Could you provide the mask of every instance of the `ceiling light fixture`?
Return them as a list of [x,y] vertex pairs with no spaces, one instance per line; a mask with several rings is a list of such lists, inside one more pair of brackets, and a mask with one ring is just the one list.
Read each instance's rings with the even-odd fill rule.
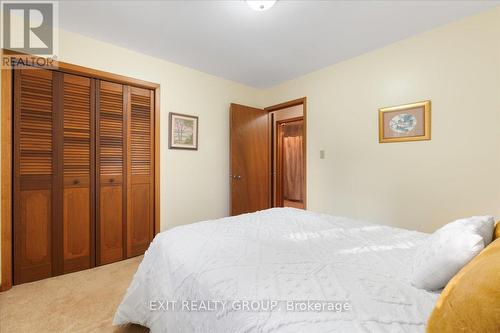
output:
[[277,0],[263,0],[259,1],[255,0],[246,0],[247,3],[250,8],[257,11],[265,11],[271,8],[275,4]]

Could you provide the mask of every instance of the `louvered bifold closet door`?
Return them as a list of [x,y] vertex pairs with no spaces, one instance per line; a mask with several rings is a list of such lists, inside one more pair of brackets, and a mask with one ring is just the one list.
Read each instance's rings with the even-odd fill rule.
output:
[[53,103],[53,72],[35,69],[15,69],[14,74],[14,196],[13,204],[14,222],[14,284],[32,281],[52,276],[53,268],[53,234],[52,221],[54,206],[53,177],[57,168],[53,165],[54,145],[56,138],[53,134],[53,127],[56,116]]
[[94,149],[95,145],[94,132],[94,94],[93,89],[94,81],[88,78],[69,74],[63,74],[63,130],[64,134],[63,151],[63,169],[64,179],[62,220],[63,228],[63,273],[71,272],[93,267],[95,263],[94,256],[94,176]]
[[154,91],[133,87],[129,87],[129,93],[130,95],[128,108],[129,112],[128,119],[128,145],[129,149],[127,166],[128,168],[128,208],[127,231],[127,256],[130,257],[143,254],[148,247],[153,237],[154,203],[154,182],[153,165],[154,119],[153,115],[154,95]]
[[126,190],[125,186],[126,172],[125,164],[126,160],[126,123],[125,119],[126,115],[125,109],[126,103],[123,85],[104,81],[99,81],[97,92],[97,124],[96,128],[97,142],[97,202],[96,206],[97,210],[97,264],[105,264],[123,259],[126,254],[125,247],[126,241]]

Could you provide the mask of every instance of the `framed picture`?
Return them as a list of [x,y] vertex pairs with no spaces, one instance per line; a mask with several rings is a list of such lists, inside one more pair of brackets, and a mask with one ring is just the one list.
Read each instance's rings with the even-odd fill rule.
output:
[[179,149],[198,150],[198,117],[189,115],[173,113],[171,112],[169,115],[169,149]]
[[431,140],[431,100],[409,104],[383,108],[379,109],[379,142],[383,143],[412,141],[427,140]]

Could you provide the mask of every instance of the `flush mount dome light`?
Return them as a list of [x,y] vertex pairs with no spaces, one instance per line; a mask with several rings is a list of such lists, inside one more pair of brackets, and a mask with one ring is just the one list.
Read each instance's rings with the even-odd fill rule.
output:
[[263,0],[259,1],[255,0],[246,0],[247,3],[250,8],[257,11],[265,11],[269,9],[275,4],[277,0]]

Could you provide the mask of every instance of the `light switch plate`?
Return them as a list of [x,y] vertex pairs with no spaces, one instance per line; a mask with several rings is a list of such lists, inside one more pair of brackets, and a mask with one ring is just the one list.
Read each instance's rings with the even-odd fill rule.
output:
[[325,151],[324,150],[320,150],[320,159],[324,159],[325,157]]

